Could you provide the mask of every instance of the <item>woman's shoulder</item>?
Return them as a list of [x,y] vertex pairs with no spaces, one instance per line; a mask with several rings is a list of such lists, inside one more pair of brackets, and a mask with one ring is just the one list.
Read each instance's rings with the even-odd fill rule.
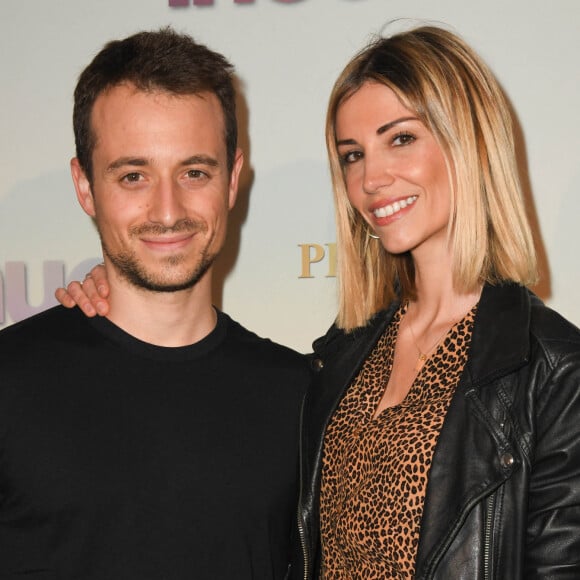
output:
[[366,349],[371,345],[375,343],[391,320],[400,304],[398,300],[389,305],[386,309],[378,311],[369,319],[365,325],[353,329],[347,330],[339,327],[336,322],[332,324],[326,333],[313,342],[313,357],[325,360],[334,356],[342,356],[348,353]]
[[541,346],[543,351],[548,355],[552,357],[560,355],[575,355],[580,362],[580,329],[574,324],[559,313],[548,306],[536,296],[531,294],[530,336]]

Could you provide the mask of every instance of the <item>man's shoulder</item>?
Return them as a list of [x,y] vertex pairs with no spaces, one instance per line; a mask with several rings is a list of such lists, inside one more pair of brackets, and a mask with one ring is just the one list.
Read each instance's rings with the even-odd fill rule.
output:
[[41,343],[46,346],[52,341],[57,341],[63,338],[72,341],[76,339],[80,329],[86,327],[82,322],[83,317],[79,313],[77,309],[68,309],[61,306],[56,306],[11,325],[0,331],[0,353],[6,354],[7,351],[17,351],[23,343],[29,350],[37,343]]
[[242,356],[247,357],[251,360],[258,360],[263,364],[272,364],[280,367],[294,367],[298,370],[303,370],[307,372],[309,365],[308,360],[306,356],[288,347],[273,341],[271,339],[262,337],[247,328],[224,313],[220,313],[224,318],[228,327],[228,340],[231,350]]
[[3,412],[11,408],[9,401],[15,396],[19,398],[32,389],[41,389],[47,387],[58,377],[62,378],[73,364],[82,364],[80,355],[84,350],[86,358],[98,356],[91,349],[87,348],[87,331],[89,327],[84,316],[75,310],[68,310],[62,307],[55,307],[16,323],[0,331],[0,367],[2,375],[0,382],[0,406]]

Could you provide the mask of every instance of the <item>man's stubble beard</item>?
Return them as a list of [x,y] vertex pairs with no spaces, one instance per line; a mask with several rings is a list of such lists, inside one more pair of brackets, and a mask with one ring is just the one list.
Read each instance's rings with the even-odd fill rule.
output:
[[[176,268],[187,259],[184,255],[170,256],[164,260],[163,266],[168,272],[167,276],[151,273],[139,260],[134,251],[127,249],[114,252],[107,246],[101,234],[101,241],[104,255],[109,259],[119,275],[135,287],[153,292],[177,292],[194,287],[213,264],[219,252],[210,252],[209,248],[213,240],[211,238],[202,250],[193,270],[186,275],[184,279],[177,281],[171,281],[171,269]],[[132,229],[129,234],[134,237],[145,234],[156,234],[184,232],[197,233],[207,231],[205,224],[188,220],[182,220],[174,226],[168,228],[153,224],[145,224]]]

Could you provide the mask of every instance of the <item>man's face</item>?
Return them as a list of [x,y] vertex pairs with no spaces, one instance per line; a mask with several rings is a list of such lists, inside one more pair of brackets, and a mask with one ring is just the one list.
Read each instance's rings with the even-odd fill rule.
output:
[[223,113],[218,98],[210,93],[182,96],[161,92],[144,92],[127,83],[112,88],[98,97],[93,108],[91,120],[96,143],[93,153],[93,184],[89,183],[77,160],[73,159],[71,166],[78,198],[85,211],[95,219],[101,239],[105,260],[113,266],[115,272],[136,286],[153,291],[173,292],[194,286],[210,267],[224,242],[228,212],[233,206],[237,190],[238,177],[243,160],[238,150],[232,173],[228,172]]

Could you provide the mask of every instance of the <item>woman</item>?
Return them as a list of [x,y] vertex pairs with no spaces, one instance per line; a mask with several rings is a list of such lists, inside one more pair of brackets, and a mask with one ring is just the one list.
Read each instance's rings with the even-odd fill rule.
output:
[[332,91],[327,120],[327,141],[335,194],[338,235],[340,305],[336,324],[313,345],[317,379],[305,399],[302,424],[302,487],[298,518],[306,578],[345,579],[580,579],[580,331],[546,307],[525,287],[535,281],[535,256],[517,174],[510,114],[496,80],[472,49],[454,34],[436,27],[423,27],[373,42],[347,65]]
[[525,286],[535,281],[535,256],[517,175],[510,114],[496,80],[472,49],[453,33],[434,27],[423,27],[372,43],[351,61],[337,80],[330,98],[326,134],[335,194],[338,235],[340,306],[336,324],[314,344],[318,378],[305,399],[302,426],[302,493],[298,515],[308,573],[330,580],[395,578],[480,579],[580,578],[580,335],[577,329],[542,304]]

